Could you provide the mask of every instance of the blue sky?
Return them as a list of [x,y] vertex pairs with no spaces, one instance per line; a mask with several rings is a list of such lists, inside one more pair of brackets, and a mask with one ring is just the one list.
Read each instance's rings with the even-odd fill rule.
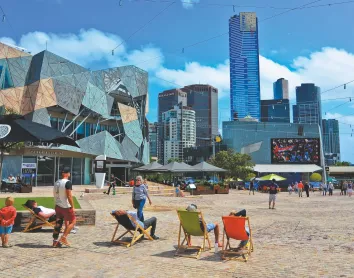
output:
[[[44,50],[47,42],[48,50],[92,69],[98,69],[129,64],[134,64],[147,70],[149,74],[150,111],[148,117],[151,122],[157,119],[157,94],[163,90],[194,83],[208,83],[218,88],[220,92],[219,107],[219,123],[230,118],[229,107],[228,36],[225,35],[193,47],[186,47],[182,53],[184,47],[228,31],[228,18],[234,14],[243,11],[255,11],[260,21],[259,32],[261,75],[261,99],[272,98],[272,82],[281,77],[289,79],[292,103],[294,100],[294,88],[302,82],[315,82],[323,91],[354,79],[354,41],[353,32],[354,20],[352,13],[354,3],[296,10],[268,20],[264,20],[286,10],[270,8],[235,7],[235,12],[230,4],[245,6],[271,6],[279,8],[291,8],[311,2],[302,0],[287,4],[279,0],[264,1],[260,0],[200,0],[194,5],[187,5],[188,0],[171,2],[167,0],[132,1],[126,0],[109,0],[100,2],[89,0],[62,0],[4,1],[0,0],[0,4],[6,13],[6,21],[0,24],[0,40],[6,43],[16,44],[34,53]],[[348,147],[353,143],[350,124],[354,124],[354,116],[345,117],[354,113],[354,84],[322,95],[323,101],[323,117],[338,118],[341,122],[341,145],[343,159],[353,161],[354,150]],[[138,33],[131,35],[164,9],[165,11]],[[339,2],[341,0],[322,0],[308,6]],[[334,99],[353,96],[353,103],[346,99],[336,100]],[[113,57],[110,51],[120,44]],[[343,103],[341,107],[329,110]]]

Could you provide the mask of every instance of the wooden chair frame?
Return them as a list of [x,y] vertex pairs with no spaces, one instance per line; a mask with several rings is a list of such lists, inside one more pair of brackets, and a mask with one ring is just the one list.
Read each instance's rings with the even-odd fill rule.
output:
[[[111,240],[112,243],[116,243],[124,245],[127,247],[131,247],[133,245],[145,235],[149,240],[154,240],[150,235],[150,230],[152,229],[151,225],[149,228],[145,229],[128,214],[127,215],[130,221],[134,224],[136,228],[135,229],[133,233],[132,231],[134,230],[130,230],[126,228],[122,225],[120,224],[113,214],[111,213],[112,217],[118,222],[115,229]],[[118,231],[119,226],[120,225],[122,226],[126,229],[126,231],[115,239],[115,237]],[[133,236],[132,237],[131,241],[124,241],[120,239],[125,236],[128,232],[129,233]],[[142,233],[139,232],[140,229]]]
[[[204,229],[203,234],[203,243],[201,246],[197,245],[190,246],[188,243],[188,237],[189,235],[185,230],[182,224],[182,222],[179,214],[177,209],[177,214],[179,218],[180,224],[178,238],[178,244],[175,256],[187,257],[199,259],[201,252],[211,250],[211,245],[210,240],[205,221],[203,217],[202,212],[198,212],[198,215],[201,220],[203,224]],[[197,254],[195,256],[191,255],[181,254],[180,253],[181,250],[185,251],[186,250],[197,250]],[[181,243],[181,238],[182,232],[183,230],[184,238],[182,242]],[[209,248],[208,246],[207,250],[205,246],[207,241]],[[184,244],[186,241],[187,245]]]
[[[230,243],[230,239],[227,234],[224,226],[223,240],[223,244],[221,254],[221,259],[224,260],[240,260],[246,262],[247,262],[248,258],[254,250],[252,232],[250,224],[250,220],[249,217],[240,217],[246,219],[247,224],[249,228],[249,241],[244,250],[239,250],[238,248],[232,247],[231,247]],[[225,246],[225,236],[227,240]],[[225,256],[230,255],[232,255],[228,257]]]
[[[22,205],[24,208],[32,214],[32,216],[29,222],[24,229],[23,232],[27,232],[47,226],[54,228],[55,226],[56,221],[49,222],[44,218],[36,214],[33,210],[28,207],[24,205]],[[44,223],[34,226],[36,227],[31,227],[31,226],[35,221],[37,219],[43,222]]]

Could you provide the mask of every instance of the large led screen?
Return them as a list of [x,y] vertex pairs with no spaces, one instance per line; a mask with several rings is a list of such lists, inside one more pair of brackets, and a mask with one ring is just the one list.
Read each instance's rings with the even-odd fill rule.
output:
[[272,153],[271,155],[272,159],[272,163],[277,164],[290,164],[294,163],[301,164],[320,164],[320,142],[319,138],[275,138],[271,140],[271,149]]

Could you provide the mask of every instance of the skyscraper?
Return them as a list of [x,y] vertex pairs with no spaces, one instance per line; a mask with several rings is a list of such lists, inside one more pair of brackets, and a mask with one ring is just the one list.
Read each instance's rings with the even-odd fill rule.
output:
[[170,158],[177,158],[184,162],[183,149],[186,148],[195,146],[196,140],[196,132],[195,111],[189,107],[177,105],[174,108],[167,111],[162,114],[162,120],[164,135],[163,133],[164,145],[164,151],[163,164],[167,164]]
[[326,163],[328,165],[336,164],[335,163],[335,162],[340,160],[340,144],[339,129],[339,125],[338,120],[332,119],[323,119],[322,122],[323,145],[323,146]]
[[260,120],[260,88],[259,65],[258,23],[256,14],[252,12],[243,12],[238,15],[232,16],[229,20],[229,38],[230,60],[230,85],[231,117],[239,119],[249,115]]
[[290,115],[289,100],[287,99],[277,99],[273,100],[261,100],[261,122],[285,122],[290,123]]
[[273,85],[273,90],[274,98],[275,100],[282,99],[289,99],[289,89],[288,80],[284,79],[285,78],[281,78],[274,82]]
[[187,106],[191,107],[195,111],[196,115],[196,133],[197,139],[196,146],[210,146],[214,137],[219,134],[218,129],[218,89],[210,85],[195,84],[193,85],[186,86],[180,90],[187,92]]
[[293,123],[302,123],[317,124],[321,126],[322,122],[321,96],[319,87],[315,86],[315,84],[307,83],[309,84],[301,84],[301,86],[296,87],[296,105],[293,105]]
[[162,114],[167,111],[171,109],[176,105],[178,104],[182,104],[182,106],[187,106],[187,94],[181,90],[179,89],[170,89],[172,90],[167,90],[160,93],[158,99],[158,132],[157,153],[158,159],[162,164],[164,157],[164,141],[163,136],[164,132],[162,122]]
[[158,123],[154,122],[156,123],[149,123],[149,134],[150,152],[150,156],[153,157],[157,157],[157,131]]

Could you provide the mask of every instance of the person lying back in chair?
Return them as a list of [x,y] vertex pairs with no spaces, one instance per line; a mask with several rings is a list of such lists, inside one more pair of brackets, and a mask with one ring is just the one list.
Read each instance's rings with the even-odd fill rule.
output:
[[[243,209],[237,212],[235,211],[237,210],[232,210],[229,215],[229,216],[242,217],[246,217],[246,211],[247,210]],[[245,248],[249,241],[250,240],[242,240],[239,245],[238,248],[238,249],[242,249]],[[249,227],[245,227],[246,232],[248,235],[248,237],[250,233],[249,232]]]
[[[113,212],[112,210],[112,215],[122,216],[123,215],[127,215],[127,214],[133,218],[139,225],[145,229],[149,228],[151,226],[150,236],[155,240],[159,239],[159,237],[155,235],[156,226],[157,222],[157,218],[156,217],[152,217],[148,219],[143,222],[140,221],[137,216],[137,213],[133,211],[119,210],[114,210]],[[131,221],[132,226],[135,228],[136,228],[134,223],[135,222]]]
[[[215,241],[215,246],[220,247],[222,247],[222,242],[219,242],[219,237],[220,231],[219,226],[217,222],[213,223],[206,223],[206,228],[208,233],[212,231],[214,231]],[[197,211],[197,205],[193,204],[191,204],[185,209],[188,211]],[[188,239],[188,243],[191,247],[192,244],[191,241],[191,237],[189,234]],[[203,231],[204,231],[204,226],[201,219],[200,220],[200,226]]]
[[25,206],[26,206],[34,211],[34,213],[47,220],[49,221],[47,222],[51,222],[56,220],[55,210],[53,209],[47,208],[43,206],[38,206],[37,202],[34,200],[27,200],[25,204]]

